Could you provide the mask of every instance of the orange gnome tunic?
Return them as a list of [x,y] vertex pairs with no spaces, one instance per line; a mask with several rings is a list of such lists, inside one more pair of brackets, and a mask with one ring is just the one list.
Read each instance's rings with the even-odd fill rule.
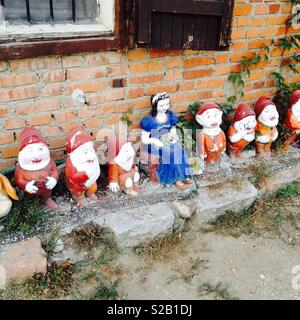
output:
[[200,154],[207,164],[217,163],[220,162],[221,157],[221,153],[223,153],[226,149],[226,137],[223,131],[221,130],[219,134],[214,136],[206,134],[203,129],[201,131],[198,140],[198,146]]
[[126,180],[129,178],[133,180],[134,180],[134,176],[135,174],[138,170],[136,166],[134,164],[129,171],[127,171],[122,168],[115,163],[115,161],[111,161],[113,162],[109,163],[109,169],[108,174],[109,182],[117,182],[122,189],[126,188],[125,187]]
[[295,142],[300,132],[298,132],[300,129],[300,120],[299,122],[295,116],[294,116],[291,108],[290,108],[287,113],[286,117],[284,121],[284,126],[289,130],[290,134],[290,135],[286,137],[284,146],[286,149],[289,145],[293,145]]
[[271,153],[271,147],[273,140],[274,136],[278,135],[277,134],[277,128],[275,127],[269,127],[259,122],[258,122],[255,130],[256,132],[256,138],[259,136],[268,136],[269,138],[269,142],[267,143],[262,143],[257,141],[257,138],[256,141],[256,145],[258,153],[261,154],[265,152],[269,153],[270,151]]
[[[235,129],[234,125],[231,125],[228,130],[228,139],[229,137],[228,145],[228,149],[231,154],[237,155],[241,153],[250,142],[244,139],[242,139],[234,143],[230,141],[230,138],[236,134],[237,134],[238,131]],[[250,132],[254,135],[255,135],[255,131],[254,129]]]

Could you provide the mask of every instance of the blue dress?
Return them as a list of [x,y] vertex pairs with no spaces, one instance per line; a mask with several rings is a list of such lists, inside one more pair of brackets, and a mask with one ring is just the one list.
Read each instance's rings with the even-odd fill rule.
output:
[[[156,147],[152,144],[147,145],[143,144],[142,148],[152,155],[160,157],[160,162],[157,169],[157,177],[161,184],[170,185],[174,183],[179,180],[184,180],[188,179],[191,174],[192,176],[192,170],[188,162],[187,155],[182,144],[178,142],[173,144],[166,144],[161,148]],[[171,128],[176,126],[178,119],[176,115],[173,112],[169,111],[167,115],[167,121],[163,123],[157,122],[155,118],[150,115],[142,119],[140,124],[142,129],[147,132],[151,132],[150,137],[153,138],[159,139],[165,134],[170,132]]]

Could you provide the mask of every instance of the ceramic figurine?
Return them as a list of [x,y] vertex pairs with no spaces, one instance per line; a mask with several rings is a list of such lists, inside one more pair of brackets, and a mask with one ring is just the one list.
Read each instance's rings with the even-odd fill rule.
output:
[[11,199],[15,200],[19,200],[15,190],[10,183],[10,182],[7,177],[1,174],[0,175],[0,218],[1,218],[7,215],[11,209],[12,203]]
[[55,163],[51,158],[49,149],[47,143],[43,138],[40,132],[36,129],[32,127],[27,127],[21,132],[20,137],[21,141],[19,149],[18,162],[15,173],[15,182],[19,189],[23,190],[29,194],[39,196],[44,201],[45,205],[51,209],[57,209],[58,206],[51,196],[52,190],[57,184],[59,177],[58,170]]
[[182,190],[189,189],[188,185],[194,183],[190,178],[192,171],[188,162],[187,155],[182,144],[179,142],[179,138],[176,131],[176,125],[178,121],[177,117],[170,109],[170,103],[168,93],[160,93],[152,95],[151,100],[152,108],[149,115],[142,119],[140,124],[142,129],[142,148],[152,156],[159,158],[159,163],[152,166],[153,172],[156,176],[158,182],[169,187],[174,183],[178,189]]
[[253,109],[249,105],[242,103],[237,108],[235,112],[233,125],[232,123],[228,130],[228,140],[229,138],[228,146],[228,150],[232,157],[237,158],[235,157],[242,158],[243,156],[243,151],[247,145],[255,139],[255,128],[257,124],[256,115]]
[[77,126],[70,130],[66,139],[66,149],[68,157],[67,157],[65,170],[67,186],[71,193],[73,198],[82,206],[87,206],[88,202],[86,196],[92,200],[97,200],[96,192],[97,190],[97,184],[96,182],[100,175],[100,165],[94,148],[93,139],[90,133],[82,126]]
[[284,126],[288,129],[289,133],[289,134],[285,139],[285,145],[284,143],[285,150],[290,145],[294,144],[297,138],[300,133],[300,90],[297,90],[291,95],[290,100],[290,107],[284,120]]
[[226,137],[223,131],[220,127],[222,121],[222,117],[223,113],[219,106],[212,102],[204,102],[199,108],[196,115],[196,120],[203,128],[197,138],[197,149],[199,153],[201,158],[207,165],[206,170],[210,169],[212,165],[219,164],[221,159],[221,155],[225,153],[226,147]]
[[140,179],[140,175],[138,171],[138,167],[134,163],[135,155],[135,151],[132,145],[132,143],[127,141],[125,135],[120,135],[110,139],[108,142],[109,158],[109,171],[108,175],[109,181],[109,187],[111,191],[115,193],[121,190],[127,194],[135,197],[138,193],[138,184]]
[[259,98],[255,105],[255,111],[257,118],[257,122],[255,139],[257,152],[258,156],[265,158],[271,158],[271,147],[272,143],[277,139],[278,135],[278,131],[276,127],[279,121],[279,114],[277,110],[276,106],[270,98],[266,96],[262,96],[264,97]]

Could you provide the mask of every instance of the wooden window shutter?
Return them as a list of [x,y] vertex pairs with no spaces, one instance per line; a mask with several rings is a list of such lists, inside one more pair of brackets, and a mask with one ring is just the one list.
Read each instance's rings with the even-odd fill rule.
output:
[[217,50],[223,49],[229,46],[230,40],[231,24],[234,0],[138,0],[138,28],[137,41],[140,46],[147,46],[152,48],[169,49]]

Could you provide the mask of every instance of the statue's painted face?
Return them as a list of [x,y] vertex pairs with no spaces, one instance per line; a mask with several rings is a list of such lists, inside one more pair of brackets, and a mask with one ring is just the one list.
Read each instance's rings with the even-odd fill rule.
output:
[[94,142],[90,141],[83,144],[77,148],[71,153],[72,157],[72,162],[74,158],[76,163],[81,164],[92,164],[97,158],[93,143]]
[[299,101],[295,103],[292,107],[292,111],[294,116],[298,119],[300,119],[300,99]]
[[169,110],[170,106],[170,102],[169,97],[168,99],[160,100],[157,104],[157,112],[160,113],[165,113]]
[[26,146],[21,150],[18,156],[18,160],[21,167],[22,168],[26,170],[33,171],[40,170],[44,168],[49,164],[50,160],[50,154],[49,149],[45,144],[41,143],[34,143]]
[[275,106],[271,104],[264,108],[264,109],[260,115],[259,114],[258,120],[263,124],[269,127],[274,127],[278,125],[279,119],[279,115],[277,110]]
[[236,121],[234,124],[235,129],[238,131],[249,130],[253,130],[256,126],[257,123],[256,118],[255,116],[248,116],[239,121]]
[[204,112],[200,115],[196,115],[196,121],[205,128],[216,128],[220,126],[222,122],[222,111],[216,108],[212,108],[214,109],[209,109]]

